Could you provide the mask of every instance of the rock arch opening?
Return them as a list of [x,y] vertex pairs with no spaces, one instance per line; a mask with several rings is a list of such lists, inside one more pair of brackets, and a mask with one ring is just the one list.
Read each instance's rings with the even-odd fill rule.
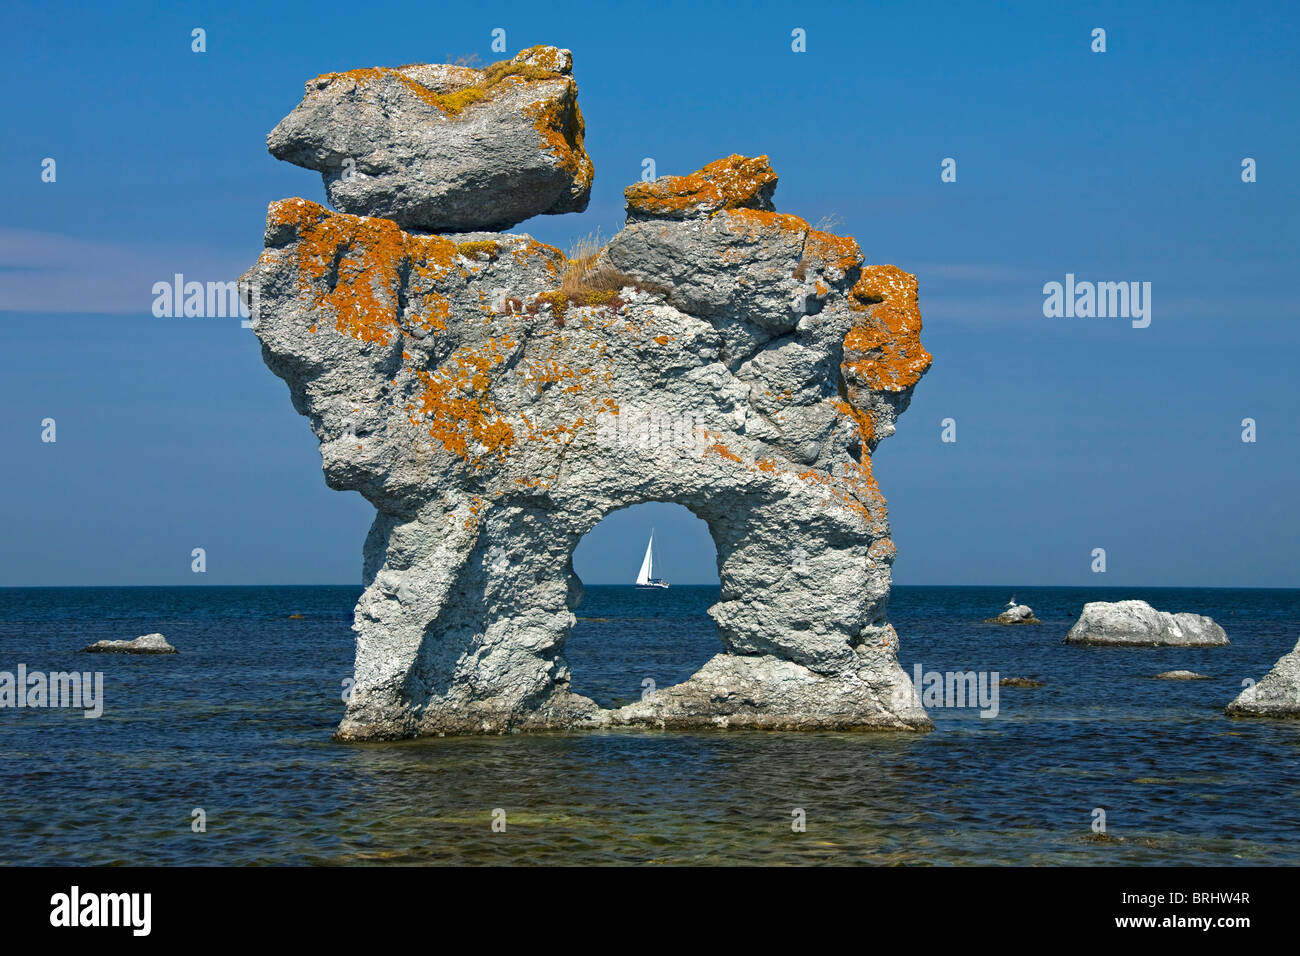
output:
[[[617,708],[687,680],[724,648],[715,621],[706,613],[718,600],[717,550],[706,523],[682,505],[653,501],[608,513],[580,542],[573,556],[574,571],[583,583],[583,600],[574,610],[577,620],[564,646],[572,692],[592,699],[603,708]],[[653,565],[647,576],[664,586],[635,584],[646,563]]]

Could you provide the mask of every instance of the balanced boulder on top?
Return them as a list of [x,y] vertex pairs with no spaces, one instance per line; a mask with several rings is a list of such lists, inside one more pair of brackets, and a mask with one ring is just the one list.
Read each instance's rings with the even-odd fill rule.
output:
[[570,51],[540,45],[481,70],[456,65],[428,64],[327,73],[307,82],[304,100],[268,135],[268,149],[277,158],[321,172],[331,205],[344,212],[392,219],[405,229],[425,232],[502,230],[534,215],[583,211],[587,205],[594,169],[583,145],[584,124],[578,105]]

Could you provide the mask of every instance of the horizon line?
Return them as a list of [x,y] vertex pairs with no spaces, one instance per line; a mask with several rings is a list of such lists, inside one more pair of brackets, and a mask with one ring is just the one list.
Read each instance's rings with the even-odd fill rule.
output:
[[[1061,589],[1099,590],[1110,588],[1189,590],[1300,590],[1300,586],[1262,585],[1174,585],[1152,584],[1082,585],[1062,584],[924,584],[894,583],[890,589],[916,587],[1029,590],[1038,589]],[[275,588],[365,588],[361,583],[279,583],[275,584],[257,583],[233,584],[117,584],[25,585],[0,585],[0,590],[83,589],[181,588],[250,588],[254,587]],[[636,587],[635,583],[615,582],[582,582],[584,587]],[[718,582],[681,582],[674,587],[722,587]]]

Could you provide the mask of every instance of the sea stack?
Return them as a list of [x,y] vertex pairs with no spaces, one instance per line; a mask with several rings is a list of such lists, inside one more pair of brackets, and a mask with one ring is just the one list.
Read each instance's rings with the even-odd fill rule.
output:
[[1226,708],[1227,714],[1235,716],[1277,717],[1300,717],[1300,640],[1290,652],[1281,657],[1267,675],[1260,681],[1247,687]]
[[[378,512],[364,547],[364,591],[356,610],[356,682],[337,736],[348,740],[613,726],[926,729],[932,726],[897,658],[898,639],[886,615],[895,550],[870,455],[890,435],[932,359],[921,343],[916,278],[891,265],[867,265],[857,243],[772,208],[777,178],[766,157],[727,156],[688,174],[627,188],[627,224],[604,248],[573,258],[526,235],[499,231],[527,215],[582,208],[590,181],[568,51],[541,46],[471,77],[434,65],[326,76],[308,83],[308,99],[270,137],[275,154],[323,171],[336,212],[301,198],[270,206],[263,255],[243,279],[258,306],[253,324],[269,366],[318,436],[327,484],[363,494]],[[684,682],[612,711],[572,692],[563,649],[583,590],[571,558],[582,537],[613,510],[652,500],[681,503],[707,523],[717,548],[722,597],[710,610],[725,649]],[[357,152],[353,180],[335,173]]]
[[1158,612],[1143,600],[1127,600],[1118,602],[1092,602],[1085,605],[1080,618],[1070,630],[1064,640],[1067,645],[1155,647],[1161,646],[1200,647],[1227,645],[1229,641],[1223,629],[1209,617],[1190,613]]

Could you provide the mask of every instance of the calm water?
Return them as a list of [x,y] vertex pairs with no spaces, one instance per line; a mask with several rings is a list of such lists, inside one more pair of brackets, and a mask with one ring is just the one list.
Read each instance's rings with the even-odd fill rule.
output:
[[[106,713],[89,721],[77,711],[0,709],[1,863],[743,863],[1300,863],[1300,721],[1231,721],[1221,713],[1245,677],[1260,678],[1300,633],[1300,591],[1017,589],[1045,624],[1021,629],[981,625],[1008,599],[1010,588],[896,588],[891,607],[906,670],[989,670],[1044,680],[1041,689],[1001,689],[999,717],[982,720],[975,710],[934,709],[936,731],[926,735],[612,732],[343,745],[331,742],[352,660],[351,609],[360,588],[0,589],[0,670],[103,670]],[[576,689],[608,704],[636,698],[646,676],[664,687],[687,676],[721,646],[706,610],[717,589],[677,587],[667,591],[590,587],[567,651]],[[1205,650],[1083,649],[1059,643],[1085,601],[1141,596],[1163,610],[1207,612],[1226,627],[1232,646]],[[101,638],[127,638],[161,630],[182,653],[159,658],[80,655],[76,649]],[[1200,671],[1213,680],[1183,683],[1150,680],[1152,674],[1177,667]],[[1088,840],[1096,807],[1106,809],[1111,842]],[[207,812],[207,833],[190,831],[195,807]],[[506,810],[506,833],[490,830],[493,809]],[[807,814],[807,833],[791,832],[791,811]]]

